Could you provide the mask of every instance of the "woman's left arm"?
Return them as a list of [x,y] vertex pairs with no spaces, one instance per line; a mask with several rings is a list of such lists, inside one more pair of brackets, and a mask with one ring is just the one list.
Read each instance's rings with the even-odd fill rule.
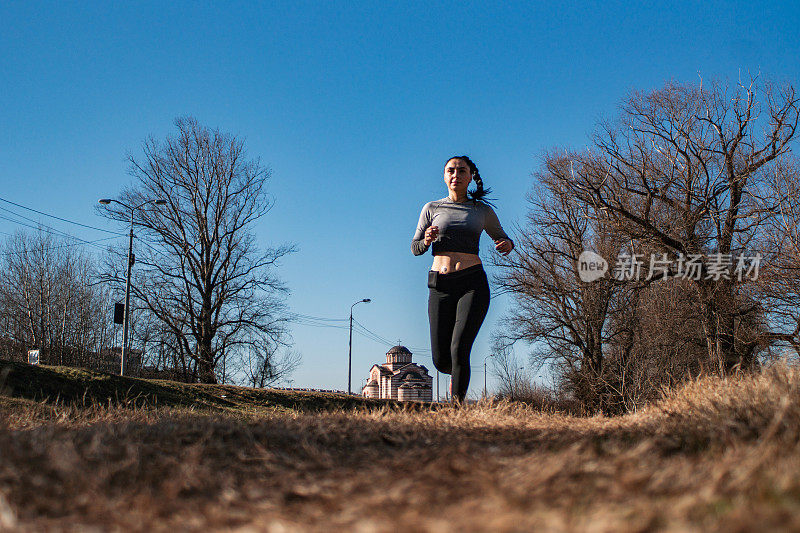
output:
[[485,231],[493,239],[496,250],[506,256],[514,247],[514,242],[506,233],[502,227],[496,214],[490,205],[486,205]]

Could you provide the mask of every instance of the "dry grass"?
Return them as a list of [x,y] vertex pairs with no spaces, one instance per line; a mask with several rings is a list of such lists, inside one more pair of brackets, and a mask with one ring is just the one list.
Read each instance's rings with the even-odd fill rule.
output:
[[761,375],[735,379],[701,379],[667,395],[662,401],[639,413],[620,417],[579,418],[505,402],[487,402],[461,409],[405,409],[374,403],[312,411],[268,405],[236,410],[193,409],[184,405],[153,408],[141,405],[52,405],[31,399],[0,398],[0,529],[35,530],[273,530],[442,531],[469,530],[638,531],[661,530],[699,531],[800,530],[800,371],[779,366]]

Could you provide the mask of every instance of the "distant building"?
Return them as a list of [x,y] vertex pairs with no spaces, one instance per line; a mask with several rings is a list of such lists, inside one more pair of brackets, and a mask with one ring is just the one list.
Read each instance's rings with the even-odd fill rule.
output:
[[368,381],[362,390],[362,395],[369,398],[390,399],[401,401],[432,401],[432,379],[426,367],[412,362],[412,354],[406,347],[398,345],[391,348],[386,354],[386,364],[374,364],[371,369]]

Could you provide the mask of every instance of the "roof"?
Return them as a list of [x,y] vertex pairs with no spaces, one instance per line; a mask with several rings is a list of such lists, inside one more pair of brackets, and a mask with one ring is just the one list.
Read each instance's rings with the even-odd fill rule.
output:
[[412,362],[411,363],[407,363],[402,366],[397,368],[397,369],[393,372],[398,373],[405,370],[406,371],[411,371],[410,367],[418,368],[419,369],[424,370],[424,375],[428,375],[427,367],[426,369],[425,367]]
[[378,367],[381,373],[388,374],[392,374],[393,372],[382,365],[378,364],[374,364],[370,369],[370,374],[371,372],[373,367]]
[[400,345],[396,345],[388,350],[386,355],[391,354],[406,354],[411,355],[411,352],[404,346]]

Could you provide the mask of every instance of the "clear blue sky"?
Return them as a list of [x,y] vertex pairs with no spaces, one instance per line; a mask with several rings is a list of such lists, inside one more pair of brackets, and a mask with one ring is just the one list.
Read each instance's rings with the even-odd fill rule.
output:
[[[469,153],[494,193],[501,222],[509,229],[526,214],[525,195],[543,149],[585,145],[598,118],[612,116],[628,90],[658,88],[667,80],[729,79],[757,72],[771,79],[800,82],[800,10],[795,3],[717,2],[496,2],[361,2],[267,2],[261,3],[139,2],[112,6],[111,2],[3,2],[0,6],[0,197],[91,225],[109,226],[92,211],[99,196],[115,196],[128,180],[125,154],[138,154],[144,137],[170,134],[175,116],[189,114],[204,123],[245,137],[249,152],[273,169],[270,190],[276,205],[255,229],[261,246],[294,241],[300,250],[283,261],[279,273],[293,291],[288,303],[295,313],[346,319],[351,303],[368,296],[374,302],[356,306],[356,319],[380,336],[419,349],[414,358],[433,370],[429,355],[426,275],[432,256],[413,257],[409,243],[423,203],[446,195],[441,176],[445,159],[455,153]],[[304,356],[293,385],[345,389],[348,329],[294,327],[295,348]],[[480,393],[489,338],[511,301],[503,294],[494,299],[473,351],[474,371],[470,394]],[[383,360],[387,346],[358,335],[354,337],[354,386],[357,390],[372,363]],[[42,219],[46,222],[89,241],[104,234]],[[0,219],[0,232],[12,232],[17,225]],[[490,240],[484,235],[481,254],[486,259]]]

